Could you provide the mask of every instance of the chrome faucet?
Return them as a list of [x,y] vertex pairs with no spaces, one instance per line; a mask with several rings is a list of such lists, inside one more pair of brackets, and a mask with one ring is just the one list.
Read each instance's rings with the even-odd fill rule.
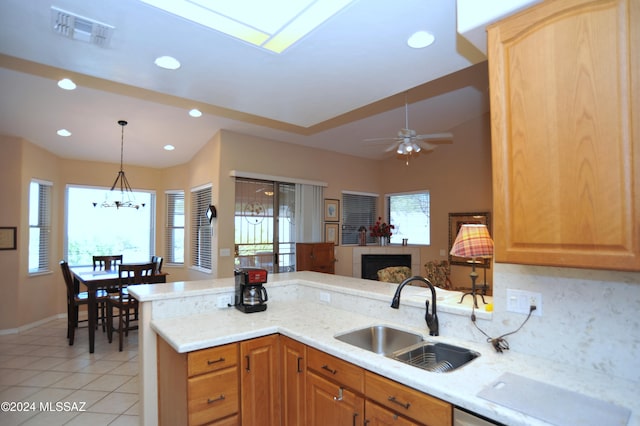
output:
[[390,307],[398,310],[400,301],[400,295],[404,286],[413,281],[420,281],[426,284],[430,288],[432,297],[432,314],[429,313],[429,300],[425,300],[426,309],[425,320],[430,331],[431,336],[439,336],[439,327],[436,308],[436,293],[435,288],[429,280],[420,276],[414,276],[409,278],[408,278],[401,282],[396,290]]

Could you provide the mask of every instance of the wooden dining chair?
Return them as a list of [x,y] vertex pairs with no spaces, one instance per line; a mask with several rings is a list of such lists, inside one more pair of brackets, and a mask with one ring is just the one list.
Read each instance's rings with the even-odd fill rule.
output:
[[[75,329],[78,328],[79,322],[84,322],[88,320],[79,320],[79,306],[88,304],[88,292],[79,292],[72,278],[68,263],[63,259],[60,264],[67,291],[67,316],[68,320],[67,331],[67,337],[70,345],[74,345]],[[96,291],[96,298],[98,302],[96,317],[104,323],[105,319],[104,313],[105,313],[104,305],[108,297],[107,293],[103,290]]]
[[116,269],[118,265],[122,264],[123,259],[123,255],[93,255],[93,270],[104,270],[108,271],[114,269]]
[[[117,293],[112,294],[107,300],[107,330],[109,343],[112,342],[114,327],[114,308],[118,310],[118,327],[119,351],[123,351],[123,340],[125,335],[128,336],[129,330],[138,329],[137,325],[131,326],[132,315],[137,314],[138,305],[138,301],[134,298],[130,296],[126,290],[127,286],[131,285],[148,283],[153,281],[152,277],[156,268],[156,264],[149,262],[150,263],[126,265],[124,264],[119,265],[119,280]],[[134,320],[138,317],[134,316]]]
[[162,273],[163,257],[153,255],[152,257],[151,255],[151,262],[155,264],[156,266],[155,274],[159,274]]

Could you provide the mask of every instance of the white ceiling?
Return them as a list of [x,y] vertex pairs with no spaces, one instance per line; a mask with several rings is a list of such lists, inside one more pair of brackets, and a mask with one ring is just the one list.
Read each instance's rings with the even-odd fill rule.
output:
[[[120,118],[130,122],[125,129],[125,164],[164,167],[185,163],[220,130],[224,129],[374,159],[392,155],[384,152],[389,143],[363,143],[364,138],[393,137],[404,124],[405,91],[409,101],[409,126],[421,134],[447,131],[488,111],[488,84],[485,56],[456,32],[456,2],[452,0],[358,0],[281,54],[268,52],[161,11],[136,0],[87,1],[83,0],[2,0],[0,4],[0,134],[22,137],[63,157],[119,163],[120,159]],[[116,27],[110,45],[106,48],[56,35],[51,28],[51,5]],[[437,37],[433,46],[418,50],[407,47],[406,39],[416,30],[428,30]],[[169,54],[179,59],[183,66],[177,71],[162,70],[153,64],[155,57]],[[55,83],[62,77],[70,77],[79,85],[75,91],[60,90]],[[205,114],[196,120],[186,114],[193,106],[201,109]],[[62,127],[74,133],[65,139],[55,134]],[[176,145],[175,152],[163,151],[164,144]]]

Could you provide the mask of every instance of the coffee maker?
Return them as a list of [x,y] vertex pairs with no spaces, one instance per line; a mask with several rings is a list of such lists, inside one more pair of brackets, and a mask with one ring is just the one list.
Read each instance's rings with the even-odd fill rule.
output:
[[267,270],[258,268],[241,268],[234,271],[235,279],[235,307],[239,310],[246,313],[260,312],[266,310],[268,297],[266,289],[263,284],[267,282]]

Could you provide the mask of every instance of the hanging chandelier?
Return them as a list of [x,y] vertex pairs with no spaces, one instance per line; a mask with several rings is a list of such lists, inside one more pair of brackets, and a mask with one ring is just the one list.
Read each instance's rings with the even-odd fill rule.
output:
[[[139,209],[141,207],[145,207],[145,203],[136,203],[134,194],[123,169],[123,157],[124,135],[124,127],[129,123],[124,120],[119,120],[118,123],[121,127],[121,154],[120,169],[116,178],[109,192],[106,196],[104,201],[98,205],[102,207],[129,208]],[[120,192],[120,198],[113,201],[111,201],[109,195],[114,196],[116,188],[118,188]],[[92,206],[96,207],[99,203],[94,202]]]

